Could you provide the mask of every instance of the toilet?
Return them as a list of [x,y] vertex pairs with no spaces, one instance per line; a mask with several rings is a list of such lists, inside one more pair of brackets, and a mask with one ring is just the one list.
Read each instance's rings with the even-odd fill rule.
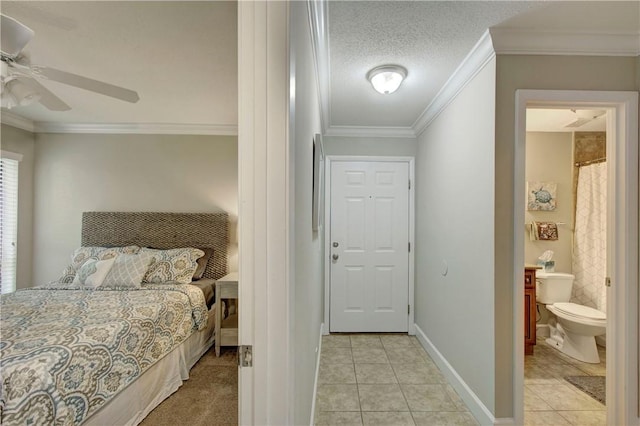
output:
[[574,358],[587,363],[599,363],[600,361],[596,345],[595,337],[606,333],[606,314],[593,308],[569,302],[574,278],[573,274],[538,271],[536,275],[536,301],[546,306],[547,310],[556,316],[556,323],[555,327],[550,321],[551,337],[545,340],[549,345]]

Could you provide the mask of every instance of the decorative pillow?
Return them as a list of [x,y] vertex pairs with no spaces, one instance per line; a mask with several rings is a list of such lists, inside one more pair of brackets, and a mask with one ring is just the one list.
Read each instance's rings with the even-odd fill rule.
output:
[[79,268],[73,280],[73,284],[82,285],[95,288],[101,284],[111,269],[117,257],[114,257],[109,259],[103,260],[89,259]]
[[202,278],[206,268],[209,258],[213,257],[214,249],[212,248],[200,248],[205,254],[197,260],[197,266],[196,270],[193,275],[192,279],[193,281],[198,280]]
[[197,260],[205,254],[202,250],[195,248],[180,248],[165,250],[159,250],[142,248],[140,253],[150,253],[154,258],[143,280],[146,283],[159,283],[172,281],[184,284],[190,283],[197,268]]
[[104,260],[115,257],[119,254],[137,254],[141,248],[132,244],[131,246],[119,247],[102,247],[94,246],[78,247],[71,256],[71,264],[66,267],[58,281],[62,283],[72,283],[79,268],[89,259]]
[[153,256],[148,253],[141,253],[139,254],[120,254],[115,260],[113,266],[100,286],[102,288],[140,288],[142,280],[150,265],[153,260]]

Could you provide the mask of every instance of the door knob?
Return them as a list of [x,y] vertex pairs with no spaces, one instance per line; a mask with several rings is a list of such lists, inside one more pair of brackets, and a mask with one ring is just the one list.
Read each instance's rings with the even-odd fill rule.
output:
[[332,257],[333,260],[336,261],[338,260],[339,256],[338,254],[333,254]]
[[337,242],[333,242],[332,244],[334,248],[337,248],[339,245],[339,243]]

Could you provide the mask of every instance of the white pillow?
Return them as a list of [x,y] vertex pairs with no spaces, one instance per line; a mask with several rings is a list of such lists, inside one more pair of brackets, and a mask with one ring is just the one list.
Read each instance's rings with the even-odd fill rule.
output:
[[78,269],[72,283],[94,288],[100,286],[112,268],[118,256],[104,260],[89,259]]
[[104,280],[100,287],[103,288],[139,288],[144,277],[154,257],[147,253],[141,253],[139,254],[121,254],[116,258],[113,266]]

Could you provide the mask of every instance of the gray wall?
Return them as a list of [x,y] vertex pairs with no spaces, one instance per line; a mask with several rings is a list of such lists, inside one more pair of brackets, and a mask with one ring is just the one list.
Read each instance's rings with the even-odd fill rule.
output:
[[1,149],[24,155],[19,165],[18,188],[18,225],[16,287],[18,289],[32,286],[33,230],[34,156],[35,137],[33,133],[3,124],[1,128]]
[[295,98],[292,99],[290,128],[292,156],[294,160],[292,181],[293,201],[294,239],[291,254],[293,280],[289,305],[291,312],[292,335],[293,385],[293,420],[295,425],[310,424],[318,346],[323,306],[323,242],[322,233],[312,232],[312,164],[313,138],[316,133],[320,133],[320,117],[317,86],[308,19],[307,2],[291,2],[290,7],[290,57],[291,77],[295,79]]
[[[33,273],[34,284],[40,284],[56,278],[68,263],[70,254],[80,245],[81,217],[83,211],[138,211],[205,212],[218,208],[228,212],[234,222],[237,217],[238,184],[237,151],[237,138],[228,136],[119,135],[81,134],[36,134]],[[230,267],[235,271],[237,264],[237,257],[230,259]]]
[[346,155],[369,156],[415,156],[417,151],[417,142],[416,138],[394,138],[382,137],[378,138],[356,137],[325,136],[323,140],[325,155]]
[[[494,220],[494,130],[495,60],[488,63],[419,137],[416,164],[416,265],[415,304],[416,324],[490,411],[494,409],[495,378],[494,347],[494,273],[493,250]],[[448,266],[448,274],[442,272],[445,261]]]
[[497,62],[495,164],[496,168],[495,183],[495,281],[496,365],[501,367],[496,370],[496,417],[511,417],[513,402],[513,327],[522,325],[513,321],[513,235],[509,232],[500,232],[501,229],[514,229],[513,197],[515,110],[515,94],[517,89],[595,90],[618,91],[638,90],[638,59],[633,57],[547,56],[543,55],[497,55]]
[[[572,273],[573,213],[573,134],[569,132],[527,132],[526,139],[526,167],[525,176],[527,182],[541,182],[551,181],[557,183],[557,200],[556,209],[552,211],[526,211],[522,230],[525,234],[525,264],[535,264],[539,256],[546,250],[554,251],[555,271],[560,272]],[[530,241],[528,228],[524,227],[524,223],[528,224],[532,221],[549,222],[562,222],[566,224],[558,226],[558,241]]]

